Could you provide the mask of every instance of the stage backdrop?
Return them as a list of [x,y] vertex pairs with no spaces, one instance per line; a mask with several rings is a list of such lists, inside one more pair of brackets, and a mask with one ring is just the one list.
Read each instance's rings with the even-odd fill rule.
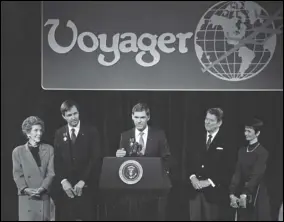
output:
[[134,89],[153,90],[252,89],[283,89],[283,37],[282,33],[283,25],[283,1],[261,1],[257,2],[249,1],[203,1],[168,1],[122,1],[118,2],[106,1],[71,2],[57,1],[42,1],[42,86],[46,89],[76,89],[113,90],[117,89],[124,90]]
[[224,127],[230,134],[233,143],[232,152],[244,143],[242,120],[247,116],[256,115],[266,123],[259,140],[270,152],[267,176],[274,218],[276,218],[278,208],[282,200],[283,190],[283,91],[273,92],[229,92],[225,91],[215,92],[201,92],[145,91],[50,91],[46,91],[41,88],[41,52],[40,29],[41,25],[40,16],[40,2],[21,3],[13,2],[3,3],[2,43],[1,106],[1,220],[18,220],[18,204],[16,187],[12,177],[12,150],[17,146],[26,142],[21,130],[21,124],[26,117],[36,115],[43,119],[46,125],[46,131],[44,135],[44,142],[52,144],[55,130],[65,124],[60,113],[60,106],[63,101],[70,98],[76,100],[80,105],[81,120],[97,126],[101,136],[102,144],[101,150],[104,156],[113,156],[118,146],[121,132],[132,127],[131,116],[131,109],[134,104],[141,101],[148,103],[151,109],[151,119],[149,124],[164,129],[170,145],[173,158],[171,176],[174,186],[170,196],[168,215],[168,219],[188,219],[186,193],[184,182],[184,166],[186,162],[184,154],[186,150],[191,151],[190,143],[194,138],[196,129],[203,129],[205,110],[211,107],[222,107],[225,113]]

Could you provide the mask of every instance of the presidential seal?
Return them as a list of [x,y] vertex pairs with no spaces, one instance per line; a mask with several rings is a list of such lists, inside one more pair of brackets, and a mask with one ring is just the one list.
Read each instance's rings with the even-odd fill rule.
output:
[[134,160],[128,160],[124,162],[123,162],[119,169],[119,176],[121,180],[125,183],[130,185],[135,184],[141,180],[143,173],[143,169],[140,163]]

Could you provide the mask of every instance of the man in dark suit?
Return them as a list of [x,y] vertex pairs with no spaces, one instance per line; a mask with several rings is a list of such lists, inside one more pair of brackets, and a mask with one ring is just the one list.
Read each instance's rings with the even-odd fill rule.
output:
[[232,154],[230,149],[227,145],[227,141],[228,139],[224,133],[220,128],[222,124],[223,112],[220,108],[212,108],[207,111],[205,121],[205,126],[206,132],[201,134],[201,138],[196,135],[192,152],[188,158],[188,178],[191,184],[189,190],[190,196],[189,207],[190,220],[197,221],[204,220],[209,221],[222,219],[222,214],[224,210],[223,206],[227,205],[229,201],[228,196],[228,188],[233,168],[232,163]]
[[[132,119],[135,127],[121,134],[120,147],[116,152],[116,156],[119,157],[129,156],[131,153],[131,143],[136,142],[140,144],[141,146],[140,156],[149,157],[161,157],[166,171],[169,172],[169,164],[170,152],[169,147],[164,131],[152,128],[147,124],[150,119],[150,111],[147,104],[142,103],[138,103],[133,107],[132,112]],[[165,220],[165,211],[166,199],[161,198],[159,203],[154,199],[143,198],[137,201],[140,206],[137,213],[138,217],[131,219],[146,220],[156,219]]]
[[58,220],[85,220],[89,221],[95,219],[94,211],[96,212],[94,201],[97,193],[98,182],[101,165],[100,146],[100,139],[98,131],[95,127],[88,126],[80,122],[78,106],[74,101],[67,100],[62,103],[61,108],[62,117],[66,120],[67,124],[56,131],[54,143],[55,157],[55,176],[56,174],[55,186],[57,191],[55,196],[56,202]]

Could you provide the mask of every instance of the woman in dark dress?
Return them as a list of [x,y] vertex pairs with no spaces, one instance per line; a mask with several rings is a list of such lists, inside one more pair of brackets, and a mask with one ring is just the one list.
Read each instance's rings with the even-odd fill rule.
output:
[[231,207],[236,208],[237,221],[263,221],[271,220],[270,209],[270,204],[264,177],[266,169],[266,165],[269,153],[258,141],[258,137],[260,134],[260,129],[263,125],[262,120],[254,119],[246,124],[244,133],[245,137],[248,142],[247,146],[240,148],[238,155],[238,160],[235,171],[231,181],[230,190]]

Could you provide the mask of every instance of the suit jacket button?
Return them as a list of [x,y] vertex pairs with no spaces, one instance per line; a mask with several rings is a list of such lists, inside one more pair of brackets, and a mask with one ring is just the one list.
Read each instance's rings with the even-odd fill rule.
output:
[[204,165],[200,166],[203,168],[204,168]]

